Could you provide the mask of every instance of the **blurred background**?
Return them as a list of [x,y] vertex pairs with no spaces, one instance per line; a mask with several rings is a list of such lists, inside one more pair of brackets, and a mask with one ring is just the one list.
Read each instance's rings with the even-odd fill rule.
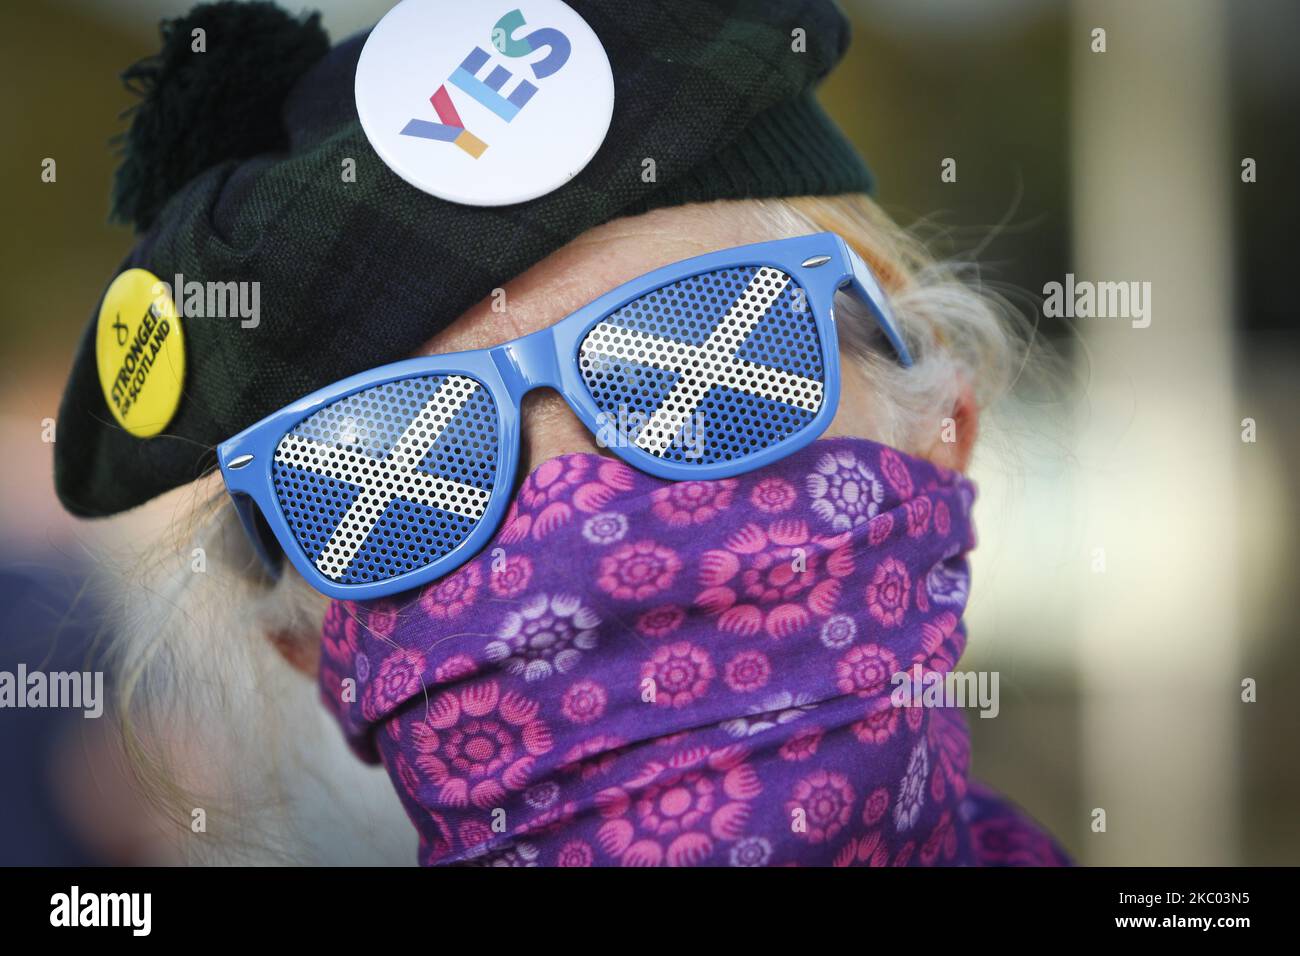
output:
[[[1047,386],[1029,376],[988,422],[974,471],[982,490],[966,668],[1001,672],[1001,715],[972,721],[975,774],[1016,798],[1084,864],[1300,864],[1300,711],[1290,693],[1300,668],[1289,602],[1296,588],[1299,346],[1289,285],[1297,257],[1300,84],[1300,6],[1288,0],[1078,0],[846,0],[856,37],[846,61],[821,90],[823,102],[865,154],[879,178],[878,199],[898,221],[917,228],[939,254],[977,263],[981,277],[1037,319],[1039,336],[1065,363]],[[52,0],[0,8],[0,110],[8,146],[0,152],[5,230],[0,239],[0,440],[7,452],[0,461],[0,668],[89,669],[105,639],[85,572],[120,524],[75,522],[53,496],[45,421],[53,418],[74,345],[132,237],[105,220],[120,115],[131,103],[116,75],[157,46],[157,19],[189,8],[171,0]],[[137,806],[112,740],[112,724],[65,711],[0,711],[0,863],[138,862],[165,859],[145,807]],[[1137,329],[1126,319],[1042,317],[1043,286],[1071,273],[1080,280],[1151,282],[1151,326]],[[366,0],[314,2],[335,39],[373,23],[391,4]],[[123,520],[161,525],[171,518],[165,502]],[[57,158],[57,184],[40,182],[43,158]],[[1257,701],[1242,702],[1244,679],[1257,682]],[[940,179],[944,160],[955,159],[956,181]],[[1255,160],[1256,182],[1241,181],[1245,159]],[[1106,811],[1106,832],[1092,830],[1097,808]],[[1094,52],[1096,29],[1105,30],[1105,52]],[[1244,419],[1254,422],[1255,441],[1243,441]]]

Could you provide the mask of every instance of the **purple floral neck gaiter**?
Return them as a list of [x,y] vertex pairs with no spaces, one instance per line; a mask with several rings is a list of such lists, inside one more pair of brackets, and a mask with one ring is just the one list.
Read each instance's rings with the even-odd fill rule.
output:
[[969,740],[965,716],[958,708],[894,706],[894,674],[948,673],[964,651],[973,486],[960,475],[864,439],[823,439],[765,469],[732,480],[667,482],[593,453],[549,459],[526,478],[498,535],[478,557],[448,576],[396,601],[332,604],[323,629],[322,696],[362,760],[384,763],[420,836],[420,862],[498,865],[820,865],[1051,864],[1067,862],[1052,840],[1007,802],[968,782]]

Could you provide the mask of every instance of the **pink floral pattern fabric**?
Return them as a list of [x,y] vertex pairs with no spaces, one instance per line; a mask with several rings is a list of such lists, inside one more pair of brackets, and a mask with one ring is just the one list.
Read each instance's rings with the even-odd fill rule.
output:
[[665,482],[598,455],[569,455],[546,462],[526,478],[501,530],[479,556],[450,575],[400,599],[331,605],[323,633],[322,696],[361,759],[384,763],[419,834],[421,863],[515,866],[1045,865],[1069,862],[1054,841],[1012,805],[969,781],[969,735],[964,713],[944,708],[896,708],[889,699],[895,673],[948,672],[964,651],[973,486],[957,474],[864,439],[821,440],[766,469],[727,481]]

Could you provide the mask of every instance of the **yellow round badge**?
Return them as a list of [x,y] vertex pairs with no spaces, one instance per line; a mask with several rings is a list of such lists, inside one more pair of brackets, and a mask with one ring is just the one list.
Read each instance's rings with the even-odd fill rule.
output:
[[185,374],[185,354],[183,332],[169,287],[148,270],[133,268],[119,274],[109,287],[101,305],[97,325],[96,352],[99,377],[107,403],[117,421],[131,434],[144,439],[160,433],[172,419],[180,402]]

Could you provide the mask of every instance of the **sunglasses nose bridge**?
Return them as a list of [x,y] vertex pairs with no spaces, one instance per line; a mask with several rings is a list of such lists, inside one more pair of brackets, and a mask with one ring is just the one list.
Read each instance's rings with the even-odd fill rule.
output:
[[489,354],[506,383],[511,394],[518,397],[538,387],[560,388],[560,377],[553,329],[548,327],[513,341],[489,349]]

